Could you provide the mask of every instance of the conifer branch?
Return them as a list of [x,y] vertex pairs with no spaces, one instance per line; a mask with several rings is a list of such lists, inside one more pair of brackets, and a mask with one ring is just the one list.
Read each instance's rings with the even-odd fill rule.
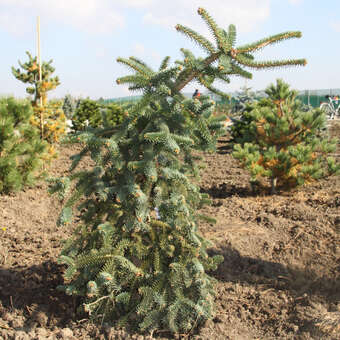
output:
[[233,47],[235,45],[236,41],[236,29],[235,25],[231,24],[230,24],[228,28],[228,35],[227,40],[230,47]]
[[257,51],[262,49],[266,46],[272,44],[277,43],[284,40],[295,38],[301,38],[302,34],[298,31],[289,31],[291,32],[286,32],[271,36],[267,38],[258,41],[251,44],[248,44],[237,48],[238,53],[245,53]]
[[177,25],[176,26],[176,30],[182,33],[187,36],[194,41],[200,46],[212,54],[213,53],[217,52],[216,51],[215,47],[211,44],[209,40],[200,35],[196,32],[187,27],[186,27],[179,24]]
[[103,296],[94,301],[90,303],[84,304],[85,308],[88,310],[89,314],[90,315],[91,315],[91,311],[90,307],[94,305],[96,305],[101,301],[107,299],[111,298],[110,297],[110,295],[105,295],[107,296]]
[[134,60],[130,58],[129,59],[121,58],[117,58],[117,62],[124,64],[141,74],[147,77],[150,77],[151,75],[151,71],[147,70],[144,66]]
[[[190,82],[201,73],[198,71],[194,71],[190,72],[187,76],[187,70],[183,70],[179,77],[178,76],[179,80],[182,74],[186,76],[187,77],[183,80],[177,83],[175,83],[174,90],[174,92],[179,92]],[[203,65],[206,66],[207,66],[211,64],[217,60],[220,56],[222,52],[216,52],[212,54],[203,61]]]
[[[198,80],[202,85],[210,91],[222,97],[223,98],[229,98],[229,95],[219,90],[210,84],[207,83],[203,78],[204,77],[199,77]],[[227,80],[223,79],[224,80],[228,82]]]
[[161,71],[167,68],[169,64],[170,58],[170,56],[166,56],[163,60],[159,68],[159,71]]
[[244,70],[239,66],[235,64],[232,64],[232,71],[229,73],[236,76],[240,76],[244,78],[251,79],[252,79],[252,73],[248,72],[249,71]]
[[152,70],[145,62],[138,58],[133,56],[130,56],[129,59],[135,62],[145,69],[145,71],[152,73],[154,72]]
[[136,74],[138,75],[130,75],[118,78],[117,77],[116,83],[119,84],[134,84],[138,83],[142,85],[144,82],[145,84],[145,76],[140,75]]
[[219,28],[214,20],[208,13],[205,9],[201,8],[199,8],[198,11],[198,13],[206,23],[209,29],[215,38],[217,45],[220,46],[220,45],[223,40],[223,38],[220,32]]
[[306,59],[294,59],[290,60],[272,61],[262,61],[256,62],[252,61],[248,58],[246,58],[241,55],[235,55],[234,58],[237,61],[241,64],[248,67],[257,69],[270,68],[274,68],[286,66],[305,66],[307,63]]

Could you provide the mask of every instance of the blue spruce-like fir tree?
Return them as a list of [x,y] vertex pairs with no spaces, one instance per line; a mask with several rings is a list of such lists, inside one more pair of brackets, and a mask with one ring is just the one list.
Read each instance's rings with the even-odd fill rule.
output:
[[206,96],[187,99],[180,91],[190,82],[197,81],[209,90],[220,95],[225,95],[213,86],[214,80],[221,80],[228,83],[231,74],[251,78],[251,74],[242,67],[258,69],[290,65],[305,65],[305,59],[262,62],[255,62],[252,53],[266,46],[286,39],[300,37],[301,32],[289,32],[276,35],[245,46],[235,47],[236,31],[234,26],[230,25],[227,31],[221,29],[204,9],[199,8],[198,13],[207,24],[215,39],[214,43],[185,26],[177,25],[176,29],[193,40],[208,54],[206,58],[196,57],[188,50],[182,49],[184,58],[171,66],[167,56],[156,71],[137,58],[117,58],[119,62],[129,67],[135,73],[118,79],[117,84],[129,84],[131,90],[138,90],[143,92],[142,99],[126,111],[124,120],[118,127],[90,128],[72,137],[70,141],[82,143],[83,151],[73,157],[72,171],[85,155],[90,155],[95,164],[92,169],[75,172],[69,177],[59,179],[51,190],[66,200],[59,222],[63,224],[72,224],[72,209],[75,205],[80,212],[80,223],[75,230],[74,237],[66,242],[60,261],[68,266],[65,275],[66,282],[63,288],[67,294],[82,296],[84,310],[102,320],[115,320],[122,326],[135,326],[141,331],[160,329],[176,332],[187,332],[213,316],[214,289],[213,280],[206,272],[216,269],[223,259],[219,256],[209,256],[207,250],[210,244],[198,231],[197,224],[200,217],[196,210],[209,201],[207,195],[201,193],[194,179],[198,174],[194,150],[214,150],[217,138],[224,133],[223,124],[224,117],[214,117],[214,102]]

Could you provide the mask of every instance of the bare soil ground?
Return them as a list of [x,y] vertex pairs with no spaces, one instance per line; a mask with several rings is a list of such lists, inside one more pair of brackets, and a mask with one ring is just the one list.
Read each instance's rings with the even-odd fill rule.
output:
[[[275,195],[253,194],[249,185],[247,173],[239,168],[237,162],[231,157],[226,138],[221,138],[218,154],[204,154],[206,169],[202,171],[201,190],[210,194],[213,203],[202,212],[217,219],[216,225],[201,223],[201,232],[215,244],[210,252],[224,255],[225,259],[217,271],[210,274],[217,279],[216,316],[195,333],[175,336],[179,338],[251,340],[256,339],[320,339],[333,340],[340,339],[340,177],[334,177],[288,192]],[[56,262],[61,249],[61,240],[71,236],[72,230],[56,227],[56,222],[61,206],[56,197],[48,196],[47,183],[43,183],[15,194],[0,196],[0,339],[26,340],[31,339],[138,339],[169,338],[165,334],[139,335],[105,325],[99,328],[85,318],[81,320],[75,314],[76,301],[55,289],[62,281],[63,267]],[[51,177],[66,174],[70,163],[69,157],[78,151],[77,146],[60,148],[60,157],[54,162],[49,170]],[[340,127],[333,126],[332,134],[340,137]]]

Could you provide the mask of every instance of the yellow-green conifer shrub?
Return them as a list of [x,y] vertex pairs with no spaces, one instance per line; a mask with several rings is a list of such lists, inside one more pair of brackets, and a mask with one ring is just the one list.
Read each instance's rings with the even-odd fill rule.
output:
[[333,174],[339,173],[340,167],[332,157],[327,156],[336,149],[336,139],[328,140],[319,135],[320,130],[324,127],[326,118],[323,112],[319,109],[305,111],[301,102],[296,99],[297,92],[290,90],[289,85],[279,79],[276,84],[270,85],[265,91],[268,96],[246,110],[244,114],[246,119],[239,128],[242,134],[234,132],[238,142],[234,147],[233,156],[240,161],[242,166],[251,172],[251,181],[259,181],[263,178],[269,178],[271,183],[271,192],[275,192],[277,187],[288,188],[312,182],[320,178]]
[[30,84],[26,89],[27,93],[33,96],[32,103],[34,114],[31,118],[31,123],[35,126],[39,128],[41,138],[49,143],[49,154],[48,159],[56,156],[54,144],[59,142],[61,137],[66,133],[66,116],[61,108],[62,104],[54,101],[48,102],[47,93],[60,85],[59,78],[51,76],[55,69],[52,65],[52,59],[48,62],[42,62],[41,69],[41,76],[42,80],[40,82],[40,74],[37,57],[33,57],[28,51],[26,53],[29,59],[26,63],[19,62],[21,69],[12,67],[12,72],[15,77],[22,82]]
[[[62,103],[58,101],[53,100],[46,103],[44,107],[38,107],[40,106],[34,108],[36,113],[42,110],[44,118],[43,124],[44,138],[48,143],[52,145],[60,142],[62,137],[66,134],[66,117],[62,109]],[[40,128],[40,114],[35,114],[31,119],[31,123],[36,126]]]

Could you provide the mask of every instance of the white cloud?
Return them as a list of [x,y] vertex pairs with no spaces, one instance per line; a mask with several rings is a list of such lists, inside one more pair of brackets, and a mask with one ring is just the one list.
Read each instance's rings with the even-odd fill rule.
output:
[[133,47],[133,54],[135,54],[137,56],[141,56],[145,54],[145,47],[144,45],[140,43],[136,43]]
[[[170,1],[164,1],[161,5],[154,3],[150,5],[147,12],[144,17],[144,22],[173,28],[178,23],[184,23],[185,25],[202,32],[202,20],[195,12],[199,7],[203,7],[213,16],[217,23],[223,27],[227,27],[231,23],[236,24],[238,28],[241,32],[248,32],[252,30],[261,22],[268,18],[270,13],[270,0],[244,0],[232,1],[210,0],[174,0]],[[207,32],[206,28],[203,33]]]
[[142,44],[140,43],[135,43],[132,48],[132,55],[136,56],[138,58],[145,59],[149,62],[150,62],[157,67],[160,65],[157,65],[161,62],[162,58],[161,56],[156,50],[147,48]]
[[151,50],[150,53],[151,58],[152,58],[155,63],[160,64],[163,58],[162,57],[157,51],[153,50]]
[[106,48],[102,47],[98,47],[95,49],[95,53],[96,57],[103,58],[107,56],[107,52]]
[[338,32],[339,34],[340,32],[340,21],[334,21],[330,23],[330,25],[334,31]]
[[9,32],[10,33],[16,35],[20,35],[26,31],[27,27],[25,24],[24,18],[20,14],[14,13],[10,15],[7,13],[1,12],[0,15],[0,29],[2,28]]
[[288,0],[289,3],[293,5],[297,5],[303,2],[303,0]]
[[[193,28],[202,30],[202,21],[196,13],[197,8],[201,6],[207,9],[220,25],[224,27],[231,23],[235,23],[240,31],[248,32],[252,30],[269,16],[271,0],[240,0],[236,1],[228,0],[175,0],[167,1],[145,0],[22,0],[0,0],[0,27],[12,33],[22,34],[32,26],[32,19],[38,15],[42,16],[42,22],[51,20],[68,24],[88,33],[109,33],[124,26],[129,9],[133,8],[141,12],[144,17],[144,22],[164,26],[172,29],[178,23],[183,23]],[[301,0],[288,0],[295,3]],[[206,28],[203,33],[207,32]]]
[[[31,26],[32,19],[40,14],[42,22],[52,20],[69,24],[80,30],[90,33],[109,33],[116,29],[124,26],[125,22],[124,16],[119,9],[112,5],[110,0],[29,0],[0,0],[0,8],[1,14],[0,19],[0,28],[6,29],[10,32],[19,34],[27,30],[27,26]],[[16,24],[17,28],[14,27]]]
[[153,0],[126,0],[120,5],[124,6],[129,7],[141,8],[146,7],[150,5],[156,1]]

